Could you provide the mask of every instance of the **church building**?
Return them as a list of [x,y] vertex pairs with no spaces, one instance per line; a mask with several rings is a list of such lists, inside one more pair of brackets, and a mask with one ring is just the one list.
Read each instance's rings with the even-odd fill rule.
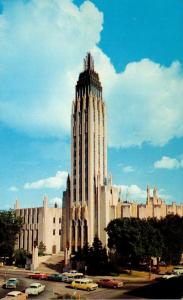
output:
[[107,246],[107,235],[105,229],[110,221],[116,218],[132,217],[139,218],[155,217],[159,219],[169,214],[177,214],[183,217],[183,204],[179,205],[174,202],[168,205],[159,196],[156,188],[153,189],[153,195],[151,195],[150,188],[147,186],[147,194],[146,203],[141,204],[137,203],[136,199],[124,200],[120,198],[120,192],[117,187],[112,185],[112,175],[108,176],[107,165],[107,144],[106,107],[102,92],[102,86],[98,74],[95,70],[92,56],[89,52],[84,60],[84,69],[80,74],[75,89],[75,98],[72,104],[71,117],[71,172],[67,179],[66,191],[63,194],[63,204],[62,208],[55,207],[53,208],[49,207],[47,198],[44,198],[43,207],[35,208],[21,208],[16,205],[16,214],[22,217],[23,221],[23,227],[19,236],[17,247],[22,248],[31,252],[34,244],[44,243],[48,253],[54,254],[64,250],[69,255],[82,248],[87,243],[92,246],[95,235],[101,240],[104,246]]

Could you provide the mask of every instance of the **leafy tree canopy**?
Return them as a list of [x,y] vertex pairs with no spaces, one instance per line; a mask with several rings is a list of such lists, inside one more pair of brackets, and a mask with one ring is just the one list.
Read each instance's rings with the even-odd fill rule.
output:
[[22,221],[21,217],[18,217],[16,216],[14,211],[10,210],[8,211],[0,211],[0,256],[3,257],[12,257],[13,255],[14,250],[17,237],[17,235],[20,231],[22,225]]
[[125,218],[112,220],[109,224],[106,229],[108,236],[108,247],[119,256],[124,257],[126,261],[139,261],[145,259],[150,259],[150,257],[161,257],[163,254],[163,250],[165,247],[165,238],[162,230],[160,230],[161,224],[159,220],[153,219],[126,218]]
[[31,254],[25,250],[23,249],[16,249],[14,252],[15,265],[21,267],[25,267],[26,262],[26,258],[29,257],[30,257]]
[[39,256],[43,256],[44,255],[46,251],[46,247],[44,243],[42,241],[39,243],[38,250],[38,254]]
[[162,256],[163,260],[167,263],[172,264],[177,264],[180,262],[181,256],[183,252],[183,217],[179,217],[178,215],[169,215],[165,218],[160,220],[159,223],[159,229],[163,237],[164,244]]
[[85,246],[77,252],[76,253],[74,258],[72,259],[75,261],[83,261],[87,267],[87,273],[90,274],[102,274],[106,273],[106,270],[108,266],[108,258],[106,248],[102,246],[102,242],[100,241],[98,237],[95,237],[91,248],[88,244],[83,245]]

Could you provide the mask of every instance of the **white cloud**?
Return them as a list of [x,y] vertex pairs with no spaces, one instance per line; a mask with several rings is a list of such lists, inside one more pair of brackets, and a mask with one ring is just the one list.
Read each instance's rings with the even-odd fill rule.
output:
[[68,173],[64,171],[58,171],[54,177],[52,177],[41,179],[37,181],[29,183],[25,183],[24,188],[25,189],[45,189],[43,188],[57,189],[64,188],[66,184],[66,181]]
[[[127,200],[128,201],[133,201],[143,203],[146,201],[147,195],[147,191],[143,189],[137,185],[135,184],[131,184],[133,185],[119,185],[117,186],[119,190],[120,192],[121,190],[121,197],[123,201]],[[161,199],[168,200],[172,200],[172,196],[167,194],[166,193],[163,189],[159,189],[158,192],[158,194]],[[153,195],[153,189],[150,189],[150,195]]]
[[57,204],[60,208],[62,205],[62,198],[58,197],[53,197],[55,198],[52,198],[49,202],[53,205]]
[[13,192],[17,192],[19,189],[15,186],[11,186],[10,188],[9,186],[9,191]]
[[13,1],[8,0],[4,2],[3,14],[0,15],[0,38],[1,42],[0,55],[0,85],[1,95],[0,99],[1,121],[11,126],[32,134],[59,135],[70,134],[70,120],[71,104],[75,93],[74,88],[79,72],[83,67],[82,63],[87,51],[97,44],[100,38],[100,32],[102,28],[103,16],[94,5],[89,1],[85,1],[79,8],[70,0],[41,0],[23,1],[21,0]]
[[[129,63],[126,67],[124,71],[118,74],[114,73],[112,67],[110,73],[109,66],[104,78],[105,87],[104,91],[107,104],[109,122],[108,126],[109,130],[109,142],[110,146],[119,147],[127,147],[137,145],[141,145],[146,142],[156,146],[163,146],[174,137],[179,137],[183,136],[183,103],[182,99],[183,91],[183,77],[181,73],[181,66],[179,62],[175,62],[169,67],[162,66],[148,59],[140,60],[142,61]],[[100,63],[98,69],[100,71]]]
[[122,170],[123,170],[124,173],[129,173],[134,172],[134,168],[131,166],[124,166]]
[[141,145],[145,142],[155,145],[163,146],[174,137],[183,137],[183,103],[182,99],[183,91],[183,79],[181,66],[179,62],[173,62],[168,68],[146,58],[138,62],[132,62],[128,64],[123,72],[117,73],[110,60],[97,45],[100,39],[100,33],[102,29],[103,17],[97,8],[89,1],[85,1],[79,9],[71,0],[39,0],[34,0],[25,2],[18,0],[13,2],[9,0],[4,2],[4,8],[3,13],[0,17],[0,39],[1,43],[0,54],[0,88],[1,92],[0,103],[0,121],[24,131],[33,134],[64,136],[70,134],[70,122],[71,102],[74,96],[74,89],[79,73],[82,69],[82,61],[87,51],[91,49],[95,60],[96,69],[99,73],[104,90],[104,97],[107,103],[109,140],[109,145],[115,147],[127,147],[135,145]]
[[128,200],[128,201],[132,200],[137,201],[145,201],[146,199],[146,191],[140,188],[138,185],[133,184],[131,185],[118,185],[119,190],[121,191],[121,195],[123,200]]
[[174,158],[171,158],[167,156],[163,156],[162,158],[154,163],[154,168],[157,169],[177,169],[183,167],[183,160],[180,160],[180,161]]

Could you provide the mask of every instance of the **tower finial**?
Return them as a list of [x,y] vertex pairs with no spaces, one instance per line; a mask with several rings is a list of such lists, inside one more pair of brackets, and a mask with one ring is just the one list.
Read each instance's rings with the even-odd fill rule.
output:
[[85,72],[87,70],[94,70],[94,61],[92,56],[90,52],[88,52],[85,59],[84,60],[84,68]]
[[148,184],[147,186],[147,203],[151,202],[150,201],[150,188]]

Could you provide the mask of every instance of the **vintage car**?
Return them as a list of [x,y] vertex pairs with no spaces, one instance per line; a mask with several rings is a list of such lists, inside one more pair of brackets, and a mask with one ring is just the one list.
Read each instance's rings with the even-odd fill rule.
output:
[[4,298],[1,298],[1,300],[8,300],[12,299],[13,300],[25,300],[29,297],[28,296],[27,294],[20,291],[13,291],[9,292]]
[[96,282],[100,288],[101,287],[115,288],[119,288],[123,286],[123,281],[115,279],[103,279],[99,280]]
[[62,276],[62,281],[67,283],[71,283],[73,281],[77,279],[80,279],[84,277],[84,274],[82,273],[76,273],[78,272],[74,273],[76,272],[72,273],[68,272],[69,273],[63,273]]
[[47,276],[47,279],[51,281],[62,281],[63,275],[61,274],[54,273],[56,274],[51,274]]
[[48,275],[45,273],[35,272],[33,272],[29,274],[28,277],[34,279],[47,279]]
[[11,289],[16,289],[18,285],[19,282],[17,278],[10,278],[6,281],[5,286],[5,288],[9,289],[13,288]]
[[94,289],[98,288],[98,284],[94,283],[93,280],[85,278],[81,279],[77,279],[75,280],[71,283],[71,287],[77,289],[81,289],[89,291],[96,290]]
[[68,273],[74,274],[79,272],[76,270],[70,270]]
[[161,279],[168,280],[166,279],[170,279],[174,277],[177,277],[177,275],[172,273],[173,274],[166,274],[161,277]]
[[45,285],[44,285],[40,283],[32,283],[27,289],[26,287],[25,293],[29,295],[38,295],[45,290]]
[[173,273],[173,274],[178,275],[179,275],[183,274],[183,266],[176,266],[175,268],[174,266]]

